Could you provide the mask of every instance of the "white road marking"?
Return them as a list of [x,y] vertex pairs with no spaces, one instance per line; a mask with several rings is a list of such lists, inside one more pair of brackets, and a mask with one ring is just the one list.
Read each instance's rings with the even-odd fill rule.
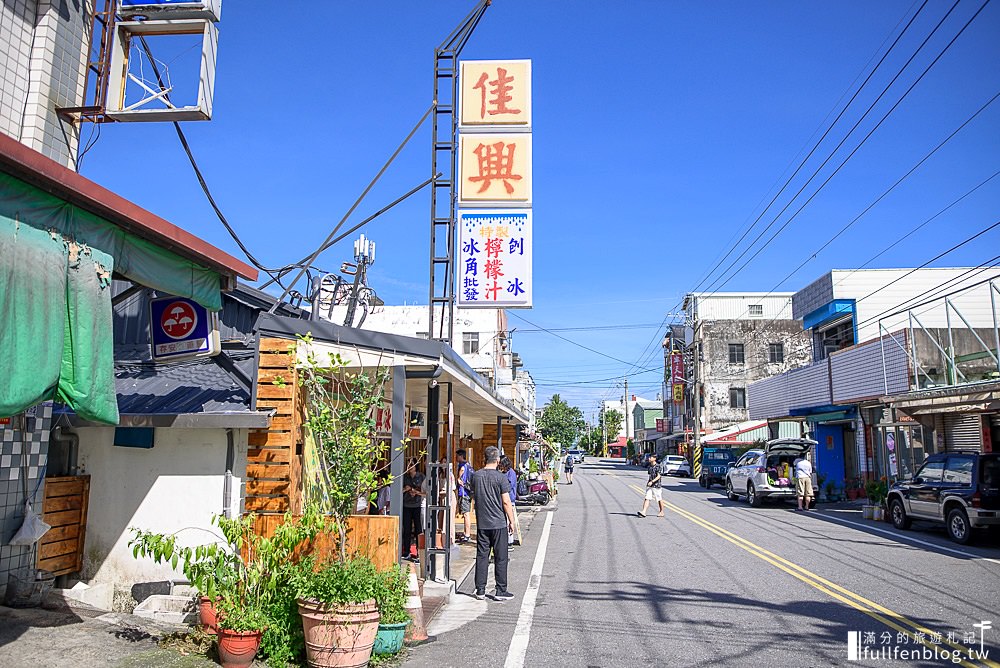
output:
[[523,668],[525,660],[537,597],[539,591],[549,535],[554,514],[550,511],[547,515],[525,593],[522,602],[518,619],[503,668]]
[[932,542],[926,541],[897,532],[891,531],[867,524],[860,523],[823,513],[821,516],[835,521],[864,529],[878,532],[899,539],[934,548],[941,551],[948,552],[959,555],[966,558],[1000,564],[1000,560],[985,557],[977,554],[940,545]]

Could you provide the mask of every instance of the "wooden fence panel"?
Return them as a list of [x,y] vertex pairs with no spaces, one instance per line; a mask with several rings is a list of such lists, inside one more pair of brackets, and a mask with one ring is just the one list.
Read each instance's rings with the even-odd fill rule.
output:
[[[351,555],[361,554],[371,559],[378,569],[384,570],[398,563],[400,551],[399,518],[395,516],[365,515],[356,515],[348,517],[347,553]],[[339,553],[337,549],[338,534],[334,531],[319,534],[310,545],[303,550],[322,559],[336,559]],[[256,518],[254,527],[257,534],[269,538],[283,521],[285,517],[277,515],[264,515]]]
[[298,484],[293,475],[301,439],[300,419],[297,412],[298,396],[297,373],[295,367],[295,340],[264,338],[260,342],[259,367],[257,372],[256,405],[258,409],[275,409],[275,414],[268,429],[251,431],[248,440],[249,444],[244,506],[246,511],[264,514],[282,514],[294,509],[294,501],[298,496]]
[[42,513],[43,521],[52,527],[39,541],[38,553],[36,567],[60,576],[82,570],[85,545],[85,533],[89,504],[90,475],[51,477],[45,479]]

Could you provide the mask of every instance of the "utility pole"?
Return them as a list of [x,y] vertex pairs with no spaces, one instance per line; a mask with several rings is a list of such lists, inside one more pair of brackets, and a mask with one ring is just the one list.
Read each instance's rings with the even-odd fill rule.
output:
[[627,375],[624,379],[624,402],[623,406],[624,410],[624,416],[626,436],[627,441],[632,437],[631,430],[631,422],[628,407],[628,399],[629,395],[628,390],[628,382]]
[[[607,429],[605,411],[605,403],[603,398],[600,403],[602,432],[602,444],[601,449],[602,455],[606,452],[608,440],[607,435]],[[998,346],[998,350],[1000,350],[1000,346]]]
[[701,352],[701,343],[698,339],[698,323],[695,328],[693,364],[694,364],[693,384],[694,420],[693,457],[692,470],[694,478],[700,478],[702,465],[701,424],[701,393],[700,374]]

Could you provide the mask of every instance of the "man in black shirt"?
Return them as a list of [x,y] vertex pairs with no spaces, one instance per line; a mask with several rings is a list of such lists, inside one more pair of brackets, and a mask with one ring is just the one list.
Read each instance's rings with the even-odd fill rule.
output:
[[515,597],[507,590],[508,538],[515,521],[513,507],[510,500],[510,484],[506,475],[498,471],[499,449],[491,445],[484,450],[485,466],[472,475],[471,485],[476,514],[477,532],[477,552],[475,572],[475,597],[481,600],[485,598],[490,553],[493,553],[496,588],[494,600],[505,601]]
[[637,514],[641,517],[645,517],[650,501],[657,501],[659,509],[658,517],[664,517],[665,502],[662,499],[662,491],[661,487],[662,473],[661,468],[657,462],[657,456],[654,454],[649,457],[648,477],[647,488],[643,503],[642,508]]

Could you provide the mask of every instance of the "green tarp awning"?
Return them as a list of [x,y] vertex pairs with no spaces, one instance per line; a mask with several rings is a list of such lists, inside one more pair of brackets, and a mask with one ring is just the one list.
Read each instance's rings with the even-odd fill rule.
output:
[[117,425],[118,415],[114,384],[111,294],[110,282],[113,271],[135,283],[175,295],[190,297],[213,311],[221,308],[220,275],[134,235],[109,222],[8,175],[0,173],[0,416],[11,416],[45,399],[61,400],[86,419]]

